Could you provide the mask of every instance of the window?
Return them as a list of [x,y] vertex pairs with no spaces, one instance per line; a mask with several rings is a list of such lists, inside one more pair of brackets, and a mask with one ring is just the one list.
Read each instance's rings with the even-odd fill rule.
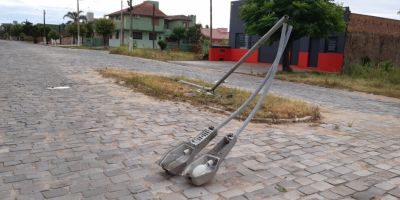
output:
[[330,38],[326,39],[326,43],[325,50],[327,52],[337,52],[338,48],[337,45],[338,47],[338,37],[328,37]]
[[235,47],[238,48],[246,48],[246,35],[243,33],[236,33],[235,42]]
[[132,38],[135,39],[142,39],[143,37],[142,32],[133,32],[132,34]]
[[156,40],[157,38],[157,33],[152,34],[154,33],[149,33],[149,40]]
[[118,29],[115,34],[115,39],[119,39],[120,31]]

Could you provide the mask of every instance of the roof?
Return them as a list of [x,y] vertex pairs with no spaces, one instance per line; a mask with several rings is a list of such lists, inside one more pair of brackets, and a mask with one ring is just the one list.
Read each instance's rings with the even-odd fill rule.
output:
[[[215,40],[220,40],[229,39],[229,33],[227,29],[228,28],[217,28],[212,30],[213,38]],[[210,29],[208,28],[202,28],[201,31],[202,35],[207,36],[205,37],[210,37]]]
[[187,16],[183,15],[174,15],[166,17],[166,19],[171,21],[175,20],[190,21],[191,21],[191,18]]
[[[144,2],[133,7],[133,13],[134,15],[147,16],[153,16],[153,5],[152,3]],[[166,14],[156,7],[155,10],[155,16],[157,17],[166,18],[167,16]],[[121,12],[122,10],[123,14],[129,14],[128,8],[106,15],[109,16],[121,15]]]

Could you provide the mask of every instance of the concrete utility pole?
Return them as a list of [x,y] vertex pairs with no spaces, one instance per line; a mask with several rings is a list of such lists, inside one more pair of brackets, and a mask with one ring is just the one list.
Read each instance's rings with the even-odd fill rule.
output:
[[212,0],[210,0],[210,47],[212,47],[212,41],[213,37],[212,30],[213,28],[212,23],[213,23],[212,16],[213,15],[212,11],[213,13],[212,8]]
[[132,33],[133,25],[133,19],[132,17],[133,13],[133,9],[132,0],[128,0],[127,2],[129,6],[128,10],[130,13],[130,28],[129,35],[130,33],[129,42],[129,51],[132,51],[133,49],[133,31]]
[[153,4],[153,8],[152,19],[152,34],[153,36],[152,41],[153,45],[153,49],[155,49],[155,37],[156,39],[155,30],[155,4]]
[[79,20],[80,16],[79,5],[79,0],[77,0],[77,41],[78,39],[77,44],[77,46],[80,46],[80,18]]
[[120,28],[120,46],[123,46],[124,44],[124,25],[123,10],[123,0],[121,0],[121,17],[120,21],[121,19]]
[[43,35],[44,33],[43,38],[44,45],[48,44],[47,43],[46,36],[46,24],[45,19],[46,13],[44,9],[43,12],[43,32],[44,30]]

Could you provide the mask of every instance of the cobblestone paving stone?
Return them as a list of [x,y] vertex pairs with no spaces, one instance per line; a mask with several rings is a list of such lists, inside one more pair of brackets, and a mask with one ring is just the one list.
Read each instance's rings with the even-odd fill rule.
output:
[[[324,123],[318,124],[270,125],[250,124],[220,169],[213,183],[200,187],[192,187],[181,177],[170,177],[160,170],[156,162],[165,151],[175,144],[197,134],[201,130],[222,120],[225,116],[196,109],[186,104],[155,100],[117,85],[110,80],[100,77],[93,69],[111,66],[147,66],[151,71],[163,66],[168,73],[168,64],[96,52],[45,47],[21,43],[0,41],[0,199],[224,199],[370,199],[375,196],[390,199],[400,198],[400,131],[398,101],[392,100],[377,102],[370,100],[371,109],[367,111],[355,104],[350,110],[324,110]],[[231,133],[241,122],[235,121],[220,133]],[[70,89],[49,91],[46,87],[68,85]],[[173,66],[177,71],[186,69]],[[375,114],[364,114],[376,110]]]

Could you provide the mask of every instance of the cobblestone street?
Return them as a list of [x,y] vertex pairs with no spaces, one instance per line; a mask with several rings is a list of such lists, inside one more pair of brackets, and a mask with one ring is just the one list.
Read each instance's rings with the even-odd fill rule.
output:
[[[196,109],[187,104],[157,100],[115,84],[110,80],[101,77],[95,70],[107,67],[118,67],[174,75],[182,75],[214,81],[224,73],[220,70],[193,67],[116,55],[110,55],[106,52],[57,48],[0,40],[0,199],[97,199],[160,199],[164,200],[195,199],[369,199],[375,197],[388,200],[400,198],[400,100],[391,98],[278,81],[273,86],[272,91],[277,94],[298,98],[322,106],[322,123],[277,125],[251,124],[242,135],[222,166],[213,182],[201,187],[190,186],[182,177],[171,177],[165,174],[156,163],[165,151],[176,144],[198,134],[202,130],[223,120],[226,116]],[[228,81],[228,85],[250,89],[262,79],[253,76],[234,74]],[[224,135],[235,130],[242,122],[235,121],[219,134]],[[69,89],[57,90],[46,89],[55,86],[69,86]]]

